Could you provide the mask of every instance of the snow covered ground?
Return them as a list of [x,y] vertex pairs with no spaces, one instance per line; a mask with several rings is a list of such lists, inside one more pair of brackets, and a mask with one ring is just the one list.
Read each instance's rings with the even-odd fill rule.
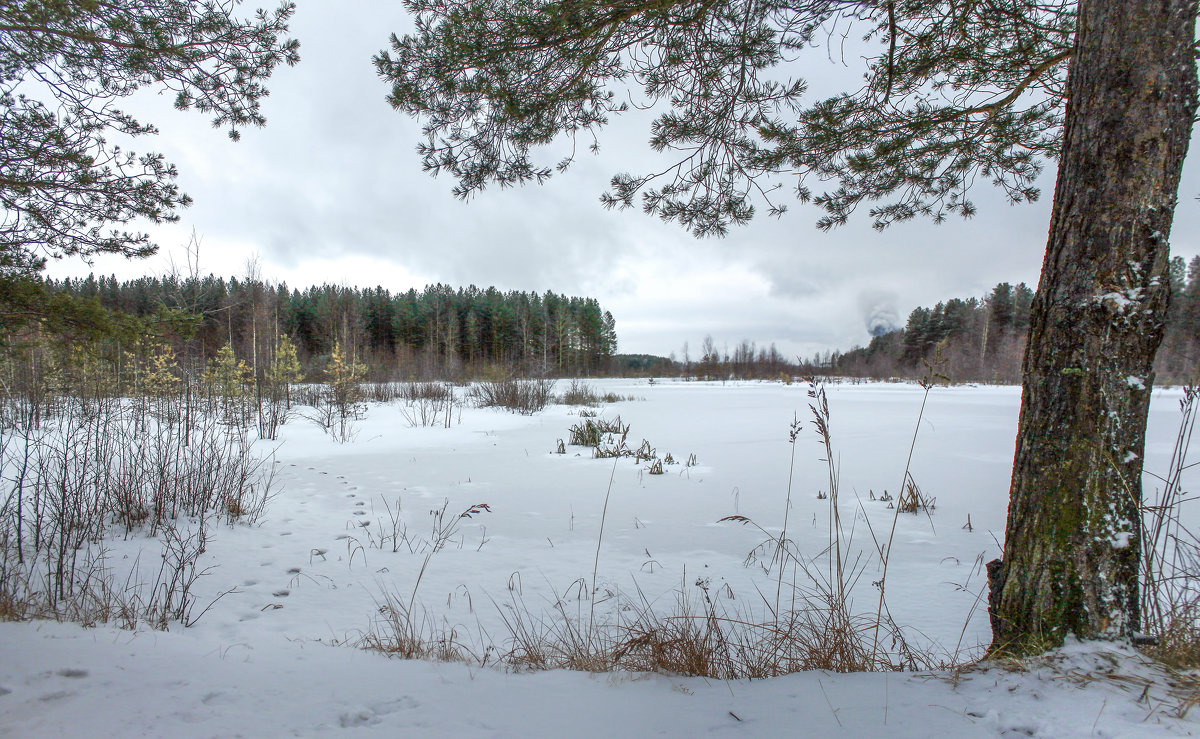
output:
[[[622,417],[634,447],[643,439],[681,463],[650,476],[646,462],[595,460],[580,446],[554,453],[581,409],[555,405],[531,418],[483,408],[456,411],[451,427],[413,428],[396,405],[372,405],[351,443],[339,444],[302,418],[288,423],[275,450],[277,494],[259,525],[216,528],[200,565],[212,567],[196,584],[198,624],[165,632],[47,623],[0,624],[0,736],[305,736],[344,732],[390,736],[693,736],[708,733],[745,736],[998,736],[1143,736],[1200,734],[1200,724],[1187,715],[1186,682],[1123,648],[1076,644],[1022,670],[989,665],[958,672],[839,674],[811,672],[764,680],[721,681],[646,674],[592,674],[558,671],[517,674],[486,666],[394,660],[352,646],[379,631],[386,601],[413,602],[423,628],[454,636],[479,658],[510,647],[505,622],[516,614],[595,613],[609,619],[631,601],[666,610],[699,579],[728,612],[760,616],[775,597],[776,576],[748,557],[766,538],[760,529],[719,518],[740,514],[775,536],[783,524],[792,451],[788,433],[795,418],[805,423],[796,441],[788,536],[814,558],[828,543],[828,472],[808,411],[807,386],[772,383],[695,383],[610,380],[592,385],[630,399],[599,408],[602,418]],[[889,612],[923,651],[948,658],[975,655],[988,638],[981,563],[999,555],[1019,400],[1018,388],[934,388],[920,425],[910,470],[925,495],[937,499],[931,515],[899,515],[887,580]],[[880,497],[898,492],[924,392],[914,385],[844,385],[827,388],[843,519],[855,550],[873,551],[872,534],[885,537],[895,514]],[[1156,390],[1152,404],[1146,468],[1165,472],[1178,420],[1178,391]],[[158,558],[158,543],[137,537],[110,543],[113,566]],[[874,614],[879,563],[868,557],[854,595],[854,610]],[[443,525],[458,525],[442,550],[428,557],[437,511],[445,506]],[[491,509],[464,520],[456,514],[478,503]],[[588,598],[599,544],[595,602]]]

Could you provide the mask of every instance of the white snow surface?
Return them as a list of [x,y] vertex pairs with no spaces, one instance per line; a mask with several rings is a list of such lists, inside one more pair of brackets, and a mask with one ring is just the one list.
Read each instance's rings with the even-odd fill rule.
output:
[[[281,442],[258,443],[276,451],[277,493],[259,524],[216,528],[200,564],[212,568],[197,583],[199,623],[162,632],[39,622],[0,624],[0,736],[163,737],[372,736],[488,737],[627,736],[929,736],[1144,737],[1200,734],[1178,677],[1117,644],[1074,644],[1022,667],[991,664],[958,671],[840,674],[810,672],[769,679],[724,681],[656,674],[504,671],[498,667],[390,659],[353,646],[376,625],[385,592],[408,601],[425,557],[418,544],[430,535],[430,511],[448,501],[449,516],[483,502],[492,510],[463,521],[458,537],[430,560],[414,600],[427,622],[454,630],[478,654],[507,648],[504,613],[550,614],[553,604],[586,614],[606,489],[613,479],[598,564],[596,610],[602,616],[634,597],[665,608],[701,577],[726,608],[757,615],[774,596],[776,579],[746,557],[766,536],[752,527],[717,519],[738,513],[777,536],[783,521],[791,453],[787,430],[795,417],[806,423],[796,442],[788,537],[813,558],[828,544],[828,474],[811,424],[805,384],[593,381],[595,389],[638,398],[600,407],[602,418],[622,417],[634,446],[642,439],[681,462],[652,477],[645,463],[591,459],[589,449],[568,446],[566,456],[552,453],[580,410],[557,405],[531,417],[465,407],[450,428],[409,428],[397,406],[372,405],[353,442],[341,445],[299,417],[285,425]],[[873,497],[896,493],[916,428],[912,476],[936,505],[930,515],[899,515],[887,579],[888,608],[913,642],[939,655],[977,655],[988,636],[982,563],[1000,555],[1020,391],[1011,387],[934,388],[917,430],[924,390],[911,384],[842,384],[828,389],[843,519],[856,549],[875,550],[865,519],[884,537],[895,513]],[[1153,393],[1145,469],[1165,473],[1178,420],[1178,392],[1166,389]],[[158,558],[158,543],[138,535],[108,542],[113,570]],[[415,550],[371,545],[391,524],[383,500],[396,504]],[[853,595],[855,611],[875,613],[878,565],[870,560]],[[699,466],[681,464],[694,452]]]

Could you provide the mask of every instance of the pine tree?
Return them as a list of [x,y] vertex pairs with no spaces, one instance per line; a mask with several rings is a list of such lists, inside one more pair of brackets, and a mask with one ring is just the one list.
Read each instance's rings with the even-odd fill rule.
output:
[[156,415],[165,422],[174,423],[180,420],[180,393],[183,383],[180,370],[174,351],[169,345],[160,344],[155,347],[143,384],[144,391],[154,403]]
[[272,395],[281,394],[285,400],[288,408],[290,408],[290,385],[304,381],[304,377],[294,344],[286,334],[282,334],[279,338],[272,361],[267,370],[266,377],[267,384],[272,390]]
[[131,257],[144,257],[157,249],[146,234],[117,230],[136,218],[155,223],[178,221],[178,211],[192,202],[175,184],[176,169],[157,154],[136,155],[105,139],[113,133],[132,138],[153,134],[157,130],[119,110],[113,103],[144,87],[173,92],[177,109],[192,108],[212,116],[214,125],[227,128],[234,139],[243,126],[264,124],[259,101],[268,93],[263,83],[278,65],[298,62],[298,43],[284,36],[294,8],[290,3],[243,21],[233,15],[236,4],[191,0],[141,0],[117,3],[36,1],[0,3],[0,195],[0,278],[34,274],[43,267],[46,257],[116,253]]
[[367,368],[345,352],[340,342],[335,344],[325,371],[325,377],[331,403],[338,408],[343,418],[356,416],[363,397],[361,385]]
[[209,389],[210,397],[216,402],[218,409],[226,423],[233,425],[244,425],[247,419],[246,408],[246,401],[249,395],[247,387],[252,378],[249,365],[236,357],[232,345],[227,343],[217,353],[206,369],[202,379]]

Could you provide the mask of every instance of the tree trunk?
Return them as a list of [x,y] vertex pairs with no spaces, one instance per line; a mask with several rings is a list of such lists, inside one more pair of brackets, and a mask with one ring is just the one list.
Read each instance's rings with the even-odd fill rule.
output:
[[1138,582],[1142,459],[1154,357],[1161,340],[1169,295],[1168,244],[1180,175],[1196,107],[1196,72],[1193,47],[1196,0],[1081,0],[1067,93],[1069,104],[1048,244],[1040,284],[1032,306],[1030,333],[1023,368],[1023,396],[1012,481],[1003,561],[989,565],[993,650],[1031,654],[1060,644],[1068,633],[1083,638],[1120,638],[1140,629]]

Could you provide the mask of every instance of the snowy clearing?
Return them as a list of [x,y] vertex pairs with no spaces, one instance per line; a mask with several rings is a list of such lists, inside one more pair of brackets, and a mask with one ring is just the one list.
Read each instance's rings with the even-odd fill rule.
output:
[[[646,674],[551,671],[516,674],[487,666],[512,645],[506,625],[516,614],[552,622],[556,613],[613,621],[633,607],[670,611],[678,599],[711,596],[728,613],[761,620],[804,576],[769,571],[762,529],[721,518],[738,514],[776,537],[783,524],[792,451],[788,429],[799,419],[787,536],[814,562],[829,542],[829,473],[809,416],[807,386],[770,383],[699,383],[611,380],[592,383],[599,390],[634,399],[598,407],[600,417],[630,424],[629,446],[645,441],[678,462],[651,476],[646,461],[592,459],[589,448],[556,445],[580,419],[580,408],[555,406],[528,418],[490,409],[456,410],[451,427],[410,427],[399,405],[372,405],[351,443],[340,444],[300,417],[287,424],[275,451],[276,493],[259,525],[216,528],[200,564],[212,568],[196,582],[198,624],[167,633],[39,622],[0,625],[0,735],[308,736],[352,730],[390,736],[792,735],[1117,736],[1187,735],[1200,730],[1187,712],[1192,681],[1169,674],[1126,648],[1072,645],[1022,671],[996,666],[948,672],[833,674],[812,671],[764,680],[717,680]],[[910,471],[933,510],[898,516],[886,587],[889,613],[923,654],[946,661],[977,655],[989,638],[982,563],[999,555],[1020,392],[1017,387],[934,388],[920,425]],[[844,530],[862,556],[852,610],[875,615],[879,572],[873,536],[886,540],[895,512],[882,498],[898,494],[924,393],[915,385],[842,385],[827,388]],[[474,665],[395,660],[352,647],[379,629],[389,599],[413,607],[423,631],[452,635],[476,658]],[[1154,391],[1145,468],[1165,472],[1178,420],[1177,391]],[[109,542],[110,565],[115,572],[159,558],[158,543],[137,535]],[[442,527],[457,524],[443,549],[429,555],[435,515],[445,505]],[[491,509],[460,520],[457,514],[479,503]],[[595,600],[589,597],[599,542]],[[609,477],[613,482],[599,539]]]

